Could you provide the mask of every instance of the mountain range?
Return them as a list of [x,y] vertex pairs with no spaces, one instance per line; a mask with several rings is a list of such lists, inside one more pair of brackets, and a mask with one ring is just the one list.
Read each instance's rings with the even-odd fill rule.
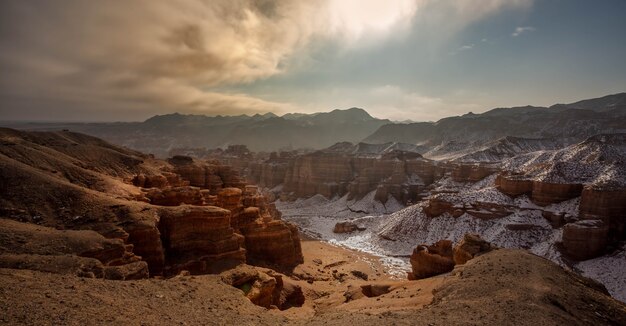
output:
[[434,158],[461,157],[468,153],[461,151],[468,148],[481,149],[494,145],[494,141],[504,137],[513,137],[525,139],[545,139],[530,146],[534,149],[547,143],[549,147],[572,144],[597,134],[626,132],[626,92],[597,98],[547,107],[527,106],[507,108],[496,108],[480,114],[469,113],[459,116],[444,118],[435,122],[395,123],[389,120],[374,118],[363,109],[357,108],[312,114],[290,113],[280,116],[270,113],[253,115],[223,116],[186,115],[178,113],[154,116],[142,122],[84,123],[0,123],[7,127],[32,130],[48,130],[69,129],[99,137],[116,144],[164,157],[169,155],[170,150],[177,148],[215,148],[238,144],[246,145],[252,151],[273,151],[295,149],[323,149],[340,142],[363,142],[372,144],[401,143],[419,145],[423,154]]

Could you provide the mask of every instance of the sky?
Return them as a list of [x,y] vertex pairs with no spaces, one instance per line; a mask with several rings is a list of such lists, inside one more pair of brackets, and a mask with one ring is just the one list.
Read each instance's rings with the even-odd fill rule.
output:
[[131,0],[92,1],[76,0],[4,0],[0,2],[0,120],[55,121],[141,121],[157,114],[180,113],[215,115],[300,112],[308,113],[360,107],[376,117],[402,121],[434,121],[445,117],[502,107],[564,103],[626,91],[626,0],[348,0],[191,0],[169,1]]

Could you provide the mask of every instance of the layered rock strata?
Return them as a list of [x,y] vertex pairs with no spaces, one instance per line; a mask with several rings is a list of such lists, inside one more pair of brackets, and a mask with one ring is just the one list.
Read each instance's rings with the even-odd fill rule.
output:
[[230,223],[230,211],[217,207],[207,206],[184,206],[162,210],[159,228],[165,253],[166,275],[176,274],[183,270],[187,270],[193,274],[217,273],[245,262],[246,258],[245,251],[242,247],[243,237],[234,233]]
[[397,151],[378,156],[363,156],[340,153],[319,151],[313,153],[299,156],[290,163],[286,173],[282,191],[289,199],[304,198],[319,194],[329,198],[348,194],[349,199],[362,197],[372,191],[376,191],[376,198],[384,203],[390,195],[402,202],[415,202],[426,185],[432,183],[435,177],[436,166],[432,161],[422,158],[419,154]]
[[572,223],[565,224],[563,231],[562,241],[564,249],[567,255],[577,260],[584,260],[596,257],[602,255],[608,243],[609,227],[606,223],[601,220],[583,220]]
[[133,253],[133,245],[126,244],[120,239],[108,239],[93,231],[85,230],[71,230],[63,231],[4,219],[0,219],[0,249],[0,268],[28,269],[63,274],[71,274],[83,277],[123,280],[139,279],[149,277],[148,264],[139,257]]

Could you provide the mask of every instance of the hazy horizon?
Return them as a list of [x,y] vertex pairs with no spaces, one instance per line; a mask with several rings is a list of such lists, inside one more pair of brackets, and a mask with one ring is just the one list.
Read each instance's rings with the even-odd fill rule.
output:
[[531,105],[546,106],[613,94],[626,91],[626,41],[624,37],[626,5],[624,1],[542,0],[439,1],[427,0],[359,1],[343,0],[289,1],[261,0],[216,1],[186,0],[175,4],[134,1],[124,4],[67,0],[53,3],[8,0],[0,4],[0,120],[68,122],[142,121],[152,116],[172,113],[214,115],[310,113],[358,107],[378,118],[396,121],[436,121],[444,117],[483,112],[494,108]]

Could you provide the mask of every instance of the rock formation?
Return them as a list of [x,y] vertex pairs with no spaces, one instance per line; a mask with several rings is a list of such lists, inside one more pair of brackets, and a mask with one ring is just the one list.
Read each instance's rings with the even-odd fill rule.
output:
[[420,245],[415,248],[410,258],[410,262],[412,267],[412,271],[408,273],[408,280],[415,280],[429,277],[449,272],[454,268],[455,263],[452,258],[453,253],[452,246],[452,242],[448,240],[441,240],[430,246]]
[[601,220],[581,220],[577,222],[565,224],[563,228],[563,234],[562,239],[565,252],[571,257],[577,260],[585,260],[599,256],[604,253],[608,242],[609,226]]
[[267,308],[275,308],[283,310],[293,307],[298,307],[302,306],[305,300],[301,287],[289,281],[281,274],[270,270],[245,265],[241,265],[236,268],[226,271],[221,274],[222,281],[243,291],[243,294],[255,304]]
[[[194,274],[215,273],[247,261],[288,269],[302,261],[302,256],[297,228],[280,220],[280,214],[254,186],[247,186],[235,169],[216,162],[202,161],[183,156],[176,156],[167,161],[157,160],[150,156],[116,147],[94,138],[69,132],[31,133],[0,129],[0,181],[0,216],[44,225],[50,228],[84,230],[71,234],[71,238],[82,239],[86,232],[103,239],[92,242],[99,245],[67,253],[65,247],[50,245],[47,252],[22,252],[17,245],[2,254],[12,256],[5,261],[34,268],[52,260],[47,256],[72,255],[61,259],[68,264],[59,271],[119,279],[126,279],[158,275],[171,276],[185,270]],[[9,241],[19,234],[6,231]],[[20,229],[11,223],[7,228]]]
[[121,239],[108,239],[93,231],[85,230],[76,231],[72,230],[62,231],[50,228],[4,219],[0,219],[0,248],[0,268],[28,269],[63,274],[71,274],[83,277],[100,278],[119,280],[141,279],[149,277],[148,264],[132,252],[134,246],[125,244]]
[[193,274],[203,274],[220,272],[246,261],[245,250],[241,248],[243,241],[242,236],[235,234],[230,222],[230,211],[221,208],[209,206],[181,206],[173,208],[162,210],[159,228],[165,252],[166,275],[174,275],[183,270],[187,270]]
[[281,221],[271,221],[264,223],[256,223],[248,225],[240,230],[243,235],[244,235],[248,261],[253,264],[266,265],[281,269],[294,267],[296,265],[303,262],[303,259],[298,229],[295,225]]
[[580,196],[583,188],[583,184],[563,184],[537,181],[533,181],[533,189],[531,195],[532,201],[538,205],[545,206],[553,203],[557,203]]
[[335,233],[351,233],[355,231],[362,231],[366,229],[362,227],[359,227],[356,223],[348,221],[344,222],[339,222],[334,226],[333,231]]
[[579,210],[581,218],[590,220],[597,219],[602,220],[609,228],[609,240],[614,241],[622,239],[626,239],[626,220],[625,216],[626,208],[626,188],[616,187],[602,187],[586,186],[582,192]]
[[479,235],[473,234],[465,234],[464,238],[458,245],[454,247],[453,253],[453,257],[454,263],[459,265],[464,264],[469,260],[477,256],[484,254],[493,250],[497,248],[481,238]]
[[497,177],[495,183],[496,187],[502,192],[510,196],[515,197],[520,195],[532,193],[533,187],[533,182],[530,180],[524,179],[523,176],[516,176],[509,173],[500,173]]
[[477,163],[473,164],[465,163],[455,163],[452,167],[452,172],[451,174],[452,180],[459,182],[476,182],[481,180],[490,175],[495,173],[499,171],[499,169],[496,165],[492,164],[481,164]]
[[399,150],[376,152],[359,151],[359,147],[367,144],[352,145],[348,144],[342,144],[349,147],[350,151],[341,151],[332,147],[326,150],[298,156],[291,161],[287,168],[282,191],[288,199],[304,198],[319,194],[329,198],[348,194],[349,199],[362,197],[371,192],[376,190],[376,198],[384,203],[391,196],[402,202],[415,202],[426,185],[433,182],[437,169],[434,163],[421,157],[418,153]]

